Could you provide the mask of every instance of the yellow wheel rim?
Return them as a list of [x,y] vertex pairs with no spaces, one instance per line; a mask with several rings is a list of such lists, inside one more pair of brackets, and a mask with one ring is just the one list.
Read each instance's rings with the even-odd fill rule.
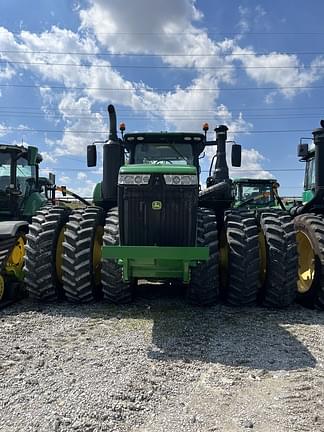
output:
[[101,280],[101,251],[103,240],[103,236],[104,230],[103,226],[98,226],[96,230],[94,241],[93,250],[93,271],[95,279],[95,283],[96,285],[100,284]]
[[15,266],[22,268],[24,260],[25,252],[25,242],[23,237],[19,237],[17,240],[9,258],[10,263]]
[[308,236],[304,232],[298,231],[296,236],[297,238],[297,244],[299,261],[298,272],[298,280],[297,284],[299,293],[303,294],[309,291],[314,281],[315,275],[315,255],[313,249],[312,244]]
[[229,260],[229,248],[227,240],[226,233],[225,229],[223,229],[220,234],[220,242],[219,257],[220,273],[220,277],[221,285],[225,290],[227,283],[228,274]]
[[2,300],[3,296],[4,296],[5,288],[4,278],[0,275],[0,300]]
[[266,278],[267,266],[267,259],[266,244],[266,240],[264,235],[262,231],[260,231],[259,234],[259,247],[260,267],[260,279],[262,286],[264,283]]
[[11,273],[14,274],[19,280],[22,276],[22,271],[24,263],[25,251],[25,238],[23,235],[18,237],[14,246],[10,254],[6,263],[5,270],[7,273]]
[[62,271],[63,251],[63,243],[64,239],[65,225],[61,230],[58,239],[56,247],[56,258],[55,262],[56,268],[56,273],[59,280],[62,284]]

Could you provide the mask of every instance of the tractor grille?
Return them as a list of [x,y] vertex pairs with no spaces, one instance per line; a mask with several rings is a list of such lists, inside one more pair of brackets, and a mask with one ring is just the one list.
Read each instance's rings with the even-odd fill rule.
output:
[[[166,185],[162,174],[153,174],[148,185],[118,185],[118,192],[119,213],[120,233],[121,245],[134,245],[143,246],[147,245],[168,246],[191,246],[195,245],[196,235],[196,219],[198,196],[198,186],[170,186]],[[161,209],[153,209],[153,207],[159,207],[161,202]]]

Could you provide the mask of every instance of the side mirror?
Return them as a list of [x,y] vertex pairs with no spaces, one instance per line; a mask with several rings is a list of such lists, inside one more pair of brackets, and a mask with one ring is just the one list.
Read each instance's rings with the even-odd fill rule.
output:
[[55,179],[55,174],[54,174],[50,172],[49,174],[49,178],[48,178],[51,185],[55,185],[56,177]]
[[241,165],[241,145],[237,144],[233,144],[232,147],[231,159],[231,163],[233,167],[240,167]]
[[307,157],[308,153],[308,144],[301,144],[303,143],[299,144],[297,150],[299,159],[300,158]]
[[88,167],[92,167],[96,166],[97,162],[97,157],[96,146],[93,144],[87,146],[87,165]]
[[37,163],[38,151],[37,147],[29,146],[28,145],[27,152],[27,162],[29,166],[35,166]]

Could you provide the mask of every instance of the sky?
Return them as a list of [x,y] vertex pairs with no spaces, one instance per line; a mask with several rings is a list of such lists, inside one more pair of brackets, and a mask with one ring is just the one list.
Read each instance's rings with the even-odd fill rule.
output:
[[[0,143],[36,145],[44,157],[42,175],[55,171],[57,184],[65,185],[84,196],[91,196],[94,185],[101,179],[101,159],[96,169],[86,167],[86,146],[94,141],[107,139],[107,104],[114,103],[118,122],[126,122],[126,131],[184,131],[201,132],[203,122],[210,123],[209,140],[214,138],[214,127],[225,123],[229,128],[229,140],[234,140],[243,146],[242,168],[230,170],[233,177],[276,177],[279,181],[281,195],[299,196],[302,190],[304,165],[298,161],[296,149],[301,137],[310,137],[324,115],[324,29],[323,24],[324,2],[320,0],[258,0],[92,0],[34,0],[30,2],[19,0],[0,0]],[[214,149],[209,149],[201,162],[203,182],[206,176]]]

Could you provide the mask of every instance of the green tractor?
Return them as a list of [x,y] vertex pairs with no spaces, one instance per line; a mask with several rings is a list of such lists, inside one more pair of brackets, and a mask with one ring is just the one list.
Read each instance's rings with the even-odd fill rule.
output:
[[240,208],[254,209],[265,208],[279,208],[283,209],[283,204],[278,192],[279,184],[276,179],[263,179],[241,178],[233,179],[234,199],[233,208]]
[[47,202],[46,198],[41,191],[39,180],[39,164],[42,159],[36,147],[30,146],[26,147],[22,146],[0,144],[0,300],[4,302],[7,300],[13,300],[19,290],[20,285],[19,282],[23,277],[23,269],[26,235],[28,231],[28,225],[31,220],[33,215]]
[[[32,296],[40,300],[56,300],[64,297],[73,302],[85,303],[103,298],[117,304],[131,302],[138,280],[159,281],[186,285],[187,299],[195,305],[210,305],[222,298],[232,305],[252,305],[258,303],[281,307],[287,306],[295,298],[297,273],[297,255],[293,224],[289,215],[266,212],[257,220],[253,212],[231,208],[233,201],[233,184],[229,177],[226,154],[227,126],[220,126],[215,129],[216,137],[215,141],[207,141],[207,125],[203,128],[205,133],[138,132],[124,134],[125,126],[120,124],[121,138],[117,136],[116,110],[109,104],[108,111],[110,123],[109,139],[103,143],[103,179],[95,187],[92,206],[72,211],[65,225],[63,215],[54,215],[55,207],[51,210],[51,220],[55,224],[56,232],[47,230],[47,219],[36,215],[30,228],[26,254],[26,286]],[[201,189],[199,178],[200,169],[199,160],[206,146],[217,146],[213,173],[207,179],[206,189]],[[96,143],[88,146],[87,153],[88,167],[94,167],[97,163]],[[232,148],[232,166],[241,166],[241,147],[235,143]],[[41,257],[36,266],[35,256]],[[278,267],[278,259],[285,264]]]
[[313,139],[314,147],[309,147],[308,144],[301,142],[298,147],[298,156],[301,161],[305,163],[305,176],[304,181],[303,204],[291,208],[291,213],[294,217],[297,236],[299,261],[298,288],[298,297],[300,302],[306,306],[324,309],[324,191],[324,122],[322,119],[320,128],[313,130]]

